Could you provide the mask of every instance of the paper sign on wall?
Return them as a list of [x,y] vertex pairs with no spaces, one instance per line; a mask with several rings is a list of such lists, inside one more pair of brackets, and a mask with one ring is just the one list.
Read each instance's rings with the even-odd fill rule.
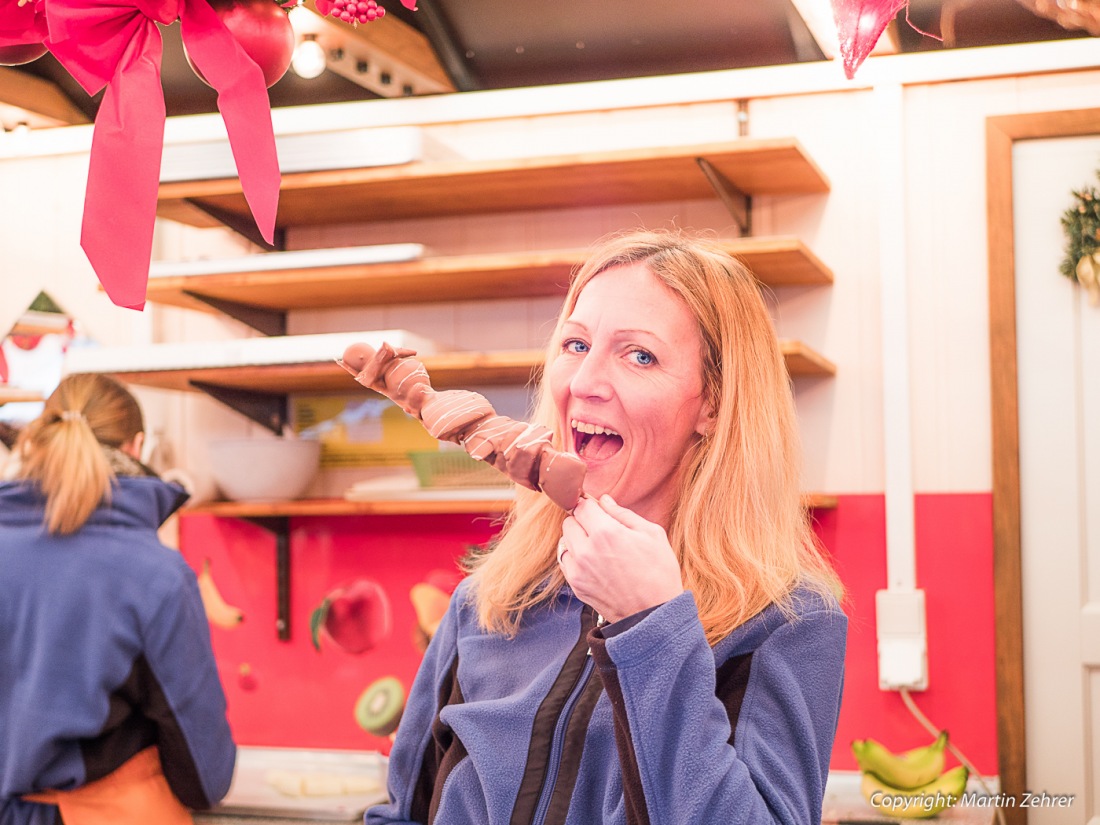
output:
[[438,449],[438,442],[429,435],[419,421],[405,413],[401,408],[386,399],[336,396],[296,397],[293,404],[294,430],[300,434],[308,434],[320,438],[322,445],[321,468],[357,468],[409,466],[409,451]]

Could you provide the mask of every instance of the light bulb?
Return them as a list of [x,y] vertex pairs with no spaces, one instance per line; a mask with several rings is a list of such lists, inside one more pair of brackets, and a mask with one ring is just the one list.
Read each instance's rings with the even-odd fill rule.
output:
[[312,79],[318,77],[326,70],[326,56],[323,48],[314,35],[306,34],[296,48],[292,58],[291,65],[295,73],[305,79]]

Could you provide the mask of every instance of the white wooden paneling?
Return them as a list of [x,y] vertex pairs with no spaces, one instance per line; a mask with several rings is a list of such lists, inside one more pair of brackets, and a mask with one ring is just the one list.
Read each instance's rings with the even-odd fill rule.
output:
[[1057,272],[1065,240],[1058,219],[1071,202],[1070,190],[1090,182],[1100,159],[1100,137],[1016,142],[1014,152],[1014,193],[1020,441],[1021,509],[1027,768],[1030,790],[1077,795],[1073,808],[1044,808],[1030,812],[1032,825],[1057,825],[1082,822],[1095,812],[1096,788],[1089,789],[1086,765],[1097,758],[1099,707],[1093,704],[1089,683],[1097,678],[1097,670],[1081,658],[1086,645],[1081,633],[1090,629],[1084,610],[1090,604],[1085,570],[1100,564],[1099,542],[1088,534],[1089,511],[1096,509],[1088,493],[1100,483],[1100,463],[1093,454],[1095,410],[1090,409],[1100,377],[1100,358],[1091,327],[1100,327],[1100,313],[1085,305],[1081,289]]
[[1015,111],[1015,86],[1011,79],[970,84],[964,89],[944,86],[911,88],[907,93],[907,193],[909,294],[912,324],[911,333],[915,484],[921,491],[983,491],[991,488],[991,467],[987,247],[985,225],[985,118],[992,113]]
[[[1100,737],[1100,733],[1097,729],[1098,723],[1095,714],[1091,723],[1092,750],[1090,764],[1091,768],[1089,782],[1093,792],[1090,799],[1082,800],[1081,804],[1090,806],[1085,812],[1087,825],[1100,825],[1100,801],[1097,797],[1096,789],[1100,789],[1100,753],[1097,753],[1097,741]],[[1100,670],[1094,670],[1090,673],[1088,682],[1090,699],[1090,706],[1095,709],[1100,707]]]

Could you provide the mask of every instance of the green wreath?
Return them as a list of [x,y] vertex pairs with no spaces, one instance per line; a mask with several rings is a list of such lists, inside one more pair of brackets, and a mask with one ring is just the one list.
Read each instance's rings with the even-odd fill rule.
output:
[[[1066,236],[1065,256],[1060,266],[1060,273],[1081,284],[1086,290],[1093,305],[1100,303],[1100,191],[1096,187],[1088,186],[1071,192],[1075,203],[1062,214],[1061,223]],[[1100,169],[1096,174],[1100,180]]]

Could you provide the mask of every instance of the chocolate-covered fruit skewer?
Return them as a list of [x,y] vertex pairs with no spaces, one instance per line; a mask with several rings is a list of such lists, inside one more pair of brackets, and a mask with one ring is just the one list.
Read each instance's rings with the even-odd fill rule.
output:
[[377,350],[364,342],[349,345],[339,362],[360,384],[387,397],[409,414],[419,419],[434,438],[462,445],[473,458],[487,462],[522,486],[544,493],[565,510],[573,510],[580,498],[586,466],[578,456],[551,448],[551,431],[540,425],[523,423],[497,414],[487,399],[475,392],[464,390],[438,391],[431,386],[428,374],[422,363],[415,358],[416,351],[384,344]]

